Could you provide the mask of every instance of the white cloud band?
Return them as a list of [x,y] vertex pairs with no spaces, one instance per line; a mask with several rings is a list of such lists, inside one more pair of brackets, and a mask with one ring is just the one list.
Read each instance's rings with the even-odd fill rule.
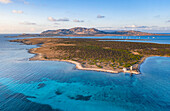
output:
[[22,14],[24,12],[20,10],[12,10],[12,13],[18,14]]
[[10,0],[0,0],[0,3],[6,4],[11,3],[13,2]]

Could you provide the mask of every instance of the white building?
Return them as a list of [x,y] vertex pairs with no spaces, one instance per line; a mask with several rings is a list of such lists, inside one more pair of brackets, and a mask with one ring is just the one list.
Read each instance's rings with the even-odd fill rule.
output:
[[125,68],[123,68],[123,71],[126,72],[128,70]]
[[133,66],[130,66],[130,70],[132,71],[133,70]]

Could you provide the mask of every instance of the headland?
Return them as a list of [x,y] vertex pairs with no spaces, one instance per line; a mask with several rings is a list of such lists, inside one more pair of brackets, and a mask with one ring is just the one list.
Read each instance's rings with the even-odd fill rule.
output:
[[[66,38],[33,38],[29,39],[23,39],[11,40],[11,42],[20,42],[29,45],[40,45],[40,47],[31,49],[29,51],[30,53],[37,54],[32,58],[29,59],[32,60],[46,60],[70,62],[71,63],[76,64],[76,68],[82,70],[89,70],[102,71],[112,73],[116,73],[123,72],[127,73],[140,74],[139,68],[140,64],[144,61],[146,57],[155,56],[163,56],[170,57],[170,44],[166,44],[144,43],[125,42],[109,41],[102,41],[98,39],[94,39]],[[131,70],[130,68],[132,65],[133,69]]]

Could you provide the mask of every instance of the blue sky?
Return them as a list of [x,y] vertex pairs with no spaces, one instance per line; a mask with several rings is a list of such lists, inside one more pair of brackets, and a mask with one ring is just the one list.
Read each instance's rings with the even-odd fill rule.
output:
[[160,33],[166,33],[164,32],[170,33],[170,0],[0,0],[0,33],[39,33],[45,30],[51,30],[64,28],[81,27],[85,27],[89,28],[92,27],[97,28],[101,30],[135,30]]

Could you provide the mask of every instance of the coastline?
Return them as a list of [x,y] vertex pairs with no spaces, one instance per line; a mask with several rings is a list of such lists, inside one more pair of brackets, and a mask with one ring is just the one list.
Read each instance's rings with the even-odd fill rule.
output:
[[[45,59],[43,58],[41,53],[35,53],[35,50],[38,48],[32,48],[34,49],[30,49],[28,52],[32,54],[34,54],[36,55],[29,59],[31,61],[39,60],[46,61],[57,61],[66,62],[70,63],[75,64],[77,69],[81,70],[96,71],[101,72],[116,73],[122,73],[120,72],[127,73],[136,74],[140,74],[140,73],[139,69],[130,71],[130,70],[125,71],[121,70],[123,71],[117,70],[111,70],[96,68],[92,68],[84,67],[81,65],[82,64],[76,61],[70,60],[66,60],[52,59]],[[142,63],[144,63],[142,62],[146,59],[142,59],[144,60],[139,62],[141,63],[136,65],[140,65]]]
[[170,34],[150,34],[152,35],[148,34],[141,35],[137,35],[131,34],[133,35],[128,34],[130,35],[122,34],[123,35],[119,34],[103,34],[89,35],[42,35],[36,34],[38,35],[34,34],[28,34],[30,35],[25,35],[11,36],[5,36],[8,38],[12,38],[27,37],[56,37],[54,36],[59,37],[98,37],[113,36],[170,36]]
[[145,60],[149,57],[159,56],[160,57],[170,57],[170,56],[164,56],[154,55],[150,55],[142,57],[138,64],[135,64],[137,68],[137,70],[131,70],[133,71],[129,70],[125,71],[121,70],[123,71],[117,70],[110,70],[97,68],[93,68],[83,67],[79,62],[71,60],[67,60],[53,59],[45,59],[43,58],[41,53],[35,53],[35,50],[38,48],[32,48],[31,50],[30,48],[28,52],[32,54],[36,54],[32,57],[28,59],[31,61],[37,61],[35,60],[45,61],[56,61],[67,62],[73,64],[75,64],[77,69],[81,70],[94,71],[102,72],[115,73],[115,74],[118,73],[122,73],[120,72],[134,74],[136,75],[141,74],[140,69],[141,64],[144,63]]
[[[114,68],[104,67],[96,67],[88,65],[83,65],[87,63],[80,61],[75,60],[77,59],[63,58],[65,57],[57,58],[53,57],[48,58],[47,56],[49,53],[49,55],[51,54],[52,56],[56,54],[57,53],[53,53],[53,50],[51,50],[51,47],[62,46],[75,46],[75,44],[71,44],[71,42],[69,45],[62,42],[63,39],[56,39],[52,38],[48,39],[40,38],[42,39],[38,38],[40,39],[24,39],[20,40],[20,39],[15,40],[11,40],[11,42],[18,42],[23,43],[29,45],[37,45],[37,47],[40,43],[42,44],[44,44],[39,47],[33,48],[28,51],[30,53],[35,54],[34,56],[29,59],[30,60],[34,60],[51,61],[57,61],[68,62],[76,65],[76,68],[80,70],[85,70],[96,71],[112,73],[119,73],[121,72],[135,74],[140,74],[140,65],[144,62],[147,57],[156,56],[162,56],[160,55],[154,54],[156,55],[150,54],[151,55],[145,54],[139,59],[138,60],[135,64],[132,64],[133,68],[131,71],[129,67],[132,65],[126,67],[126,69],[123,68],[125,67],[119,67],[119,66],[115,68],[115,65]],[[128,50],[135,55],[139,55],[138,53],[134,52],[132,51],[134,50]],[[163,56],[166,57],[170,57],[170,56],[166,55]],[[104,47],[104,49],[107,49],[109,47]],[[60,44],[56,44],[60,41],[61,42]],[[61,53],[60,50],[59,53]],[[142,43],[141,45],[143,45]],[[146,45],[148,45],[147,43]],[[51,51],[49,51],[50,49]],[[59,56],[61,56],[60,54]],[[65,39],[64,40],[65,42]],[[77,39],[76,40],[77,42]]]

